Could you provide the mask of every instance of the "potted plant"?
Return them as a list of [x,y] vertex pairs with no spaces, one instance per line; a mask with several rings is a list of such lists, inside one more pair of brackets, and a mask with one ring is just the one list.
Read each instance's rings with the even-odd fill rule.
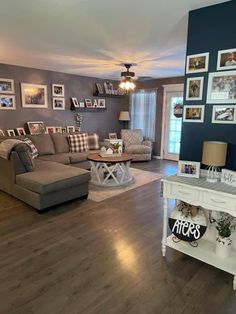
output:
[[114,154],[119,154],[119,147],[121,146],[118,142],[116,143],[112,143],[110,144],[111,148],[112,149]]
[[230,237],[232,233],[236,228],[236,221],[234,217],[227,213],[222,212],[220,213],[220,217],[216,222],[216,228],[218,232],[218,235],[216,239],[216,254],[220,257],[225,258],[229,256],[231,251],[232,244],[232,240]]

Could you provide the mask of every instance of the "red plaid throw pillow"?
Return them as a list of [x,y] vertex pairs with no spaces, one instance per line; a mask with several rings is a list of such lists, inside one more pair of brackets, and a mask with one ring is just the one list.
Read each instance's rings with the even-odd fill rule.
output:
[[79,133],[81,134],[77,134],[69,135],[68,140],[69,138],[70,152],[74,153],[77,152],[81,152],[88,151],[88,134],[86,133]]

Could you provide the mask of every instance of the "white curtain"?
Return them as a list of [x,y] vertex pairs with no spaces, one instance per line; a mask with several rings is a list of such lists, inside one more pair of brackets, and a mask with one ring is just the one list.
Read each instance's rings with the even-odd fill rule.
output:
[[144,138],[148,140],[155,141],[155,134],[156,112],[156,91],[144,90],[139,91],[131,94],[130,101],[130,116],[131,114],[130,127],[132,129],[141,129],[143,134]]

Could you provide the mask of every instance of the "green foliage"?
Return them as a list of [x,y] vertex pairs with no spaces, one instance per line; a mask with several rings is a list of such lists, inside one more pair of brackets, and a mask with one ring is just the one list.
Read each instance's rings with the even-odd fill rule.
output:
[[118,150],[121,145],[117,142],[118,143],[114,143],[110,144],[111,148],[114,150]]
[[216,222],[216,228],[218,231],[219,235],[223,238],[230,237],[231,233],[235,230],[236,226],[236,224],[235,217],[234,217],[229,214],[222,212],[220,213],[220,217]]

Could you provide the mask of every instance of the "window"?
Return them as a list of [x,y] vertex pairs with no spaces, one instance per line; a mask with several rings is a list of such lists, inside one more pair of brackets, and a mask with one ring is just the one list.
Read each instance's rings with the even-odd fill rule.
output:
[[131,95],[131,100],[130,109],[131,121],[130,125],[131,129],[141,129],[143,134],[144,138],[148,140],[155,141],[155,132],[156,110],[156,91],[145,91],[141,90],[132,94]]

